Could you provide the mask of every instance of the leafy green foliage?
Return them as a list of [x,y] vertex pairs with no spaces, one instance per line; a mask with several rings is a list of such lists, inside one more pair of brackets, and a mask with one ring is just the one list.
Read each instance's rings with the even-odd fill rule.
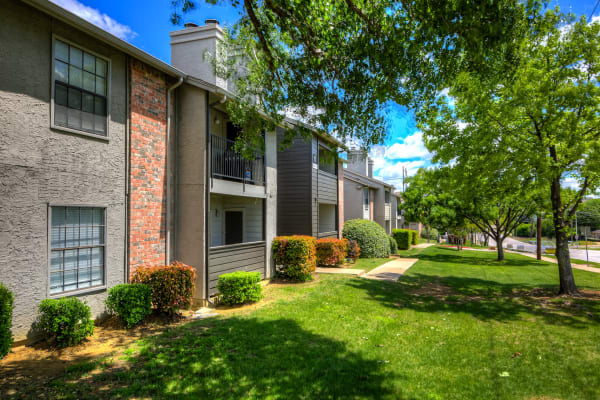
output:
[[[576,290],[568,254],[567,229],[586,193],[595,191],[600,186],[600,86],[598,82],[600,67],[600,23],[587,23],[584,17],[578,21],[549,10],[539,19],[536,30],[521,38],[515,59],[501,58],[500,63],[513,66],[492,76],[462,71],[448,90],[454,100],[451,106],[441,100],[420,110],[419,118],[427,122],[422,124],[427,146],[436,153],[436,161],[444,163],[452,162],[464,181],[472,182],[473,189],[483,188],[495,198],[512,203],[517,200],[542,203],[535,198],[543,196],[550,203],[555,229],[557,254],[562,294],[574,294]],[[567,196],[562,186],[566,177],[576,178],[580,186],[573,196]],[[486,214],[492,210],[488,207],[483,207]]]
[[406,250],[410,249],[412,237],[411,230],[405,229],[393,229],[392,234],[396,241],[399,250]]
[[392,235],[388,236],[388,237],[390,245],[390,253],[393,254],[397,254],[398,250],[398,245],[396,240]]
[[316,238],[309,236],[294,235],[292,236],[281,236],[273,238],[272,248],[274,260],[278,274],[285,278],[300,281],[306,281],[312,279],[312,274],[316,268]]
[[44,334],[47,339],[55,339],[59,347],[65,347],[78,344],[87,337],[93,334],[94,328],[94,323],[91,318],[91,311],[87,303],[73,297],[68,298],[52,299],[46,299],[42,300],[39,309],[40,316],[38,326],[39,330]]
[[535,226],[534,226],[530,223],[523,223],[518,225],[515,231],[516,236],[521,237],[534,237],[535,235]]
[[326,238],[316,240],[316,252],[317,264],[321,266],[334,266],[342,264],[345,260],[348,249],[348,239]]
[[418,238],[419,234],[417,230],[410,230],[411,238],[411,245],[416,245],[418,241]]
[[260,285],[261,277],[259,272],[236,271],[231,273],[223,274],[218,277],[217,288],[221,296],[221,302],[229,305],[242,304],[250,302],[258,302],[262,297],[262,286]]
[[582,203],[579,208],[580,212],[577,214],[578,220],[579,225],[586,225],[591,227],[591,230],[596,230],[600,229],[600,199],[589,199]]
[[[269,0],[260,2],[249,0],[203,0],[208,3],[229,3],[237,7],[241,14],[239,22],[227,31],[223,51],[228,57],[221,57],[215,68],[221,78],[234,80],[238,98],[228,102],[228,111],[237,125],[243,127],[240,145],[252,143],[270,121],[281,121],[285,110],[310,126],[322,127],[329,132],[335,132],[343,140],[351,137],[358,138],[366,147],[382,141],[388,124],[383,117],[387,106],[392,102],[408,106],[415,105],[437,93],[462,69],[490,71],[499,54],[514,54],[514,40],[530,28],[530,22],[537,13],[540,1],[492,0],[469,2],[458,0],[437,1],[432,8],[430,0],[418,0],[409,2],[356,0],[314,1]],[[172,22],[179,23],[185,12],[193,10],[202,0],[175,0]],[[239,72],[239,64],[244,64],[244,74]],[[269,118],[259,118],[263,111]]]
[[142,267],[135,269],[130,282],[144,284],[150,286],[151,292],[152,304],[158,311],[172,315],[183,309],[190,307],[192,303],[192,298],[194,293],[196,273],[194,268],[179,262],[175,262],[168,266]]
[[359,219],[345,221],[342,236],[349,240],[355,240],[360,247],[361,257],[370,258],[382,258],[389,257],[390,251],[390,246],[388,236],[383,228],[379,224],[374,221]]
[[106,304],[107,309],[110,314],[117,315],[126,324],[127,328],[131,328],[144,320],[152,311],[152,288],[147,284],[121,284],[109,289]]
[[10,351],[13,340],[11,332],[12,315],[14,300],[14,295],[7,287],[0,283],[0,360]]

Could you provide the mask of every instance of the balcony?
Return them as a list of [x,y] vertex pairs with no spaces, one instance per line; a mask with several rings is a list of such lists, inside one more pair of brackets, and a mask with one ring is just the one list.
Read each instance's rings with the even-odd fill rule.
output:
[[253,160],[249,160],[245,158],[239,153],[234,150],[234,141],[220,136],[210,135],[210,168],[211,178],[213,178],[253,185],[265,186],[265,167],[264,156],[257,152]]

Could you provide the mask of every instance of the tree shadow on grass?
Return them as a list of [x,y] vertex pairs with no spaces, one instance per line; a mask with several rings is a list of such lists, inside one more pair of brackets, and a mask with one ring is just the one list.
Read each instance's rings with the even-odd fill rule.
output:
[[455,249],[440,247],[436,247],[436,252],[433,254],[421,253],[416,257],[420,260],[437,263],[449,264],[487,266],[514,267],[550,266],[546,261],[540,261],[524,256],[520,256],[510,253],[505,255],[504,261],[497,261],[497,252],[487,252],[472,250],[463,250],[459,252]]
[[126,361],[98,374],[82,374],[63,378],[53,386],[72,392],[76,398],[94,397],[109,398],[149,397],[153,398],[202,399],[279,398],[286,399],[305,398],[334,399],[369,398],[374,399],[391,394],[385,388],[385,381],[392,382],[398,376],[380,370],[381,365],[375,360],[369,360],[347,349],[344,343],[303,329],[294,321],[289,319],[261,320],[254,318],[231,317],[226,319],[194,322],[166,332],[160,336],[144,339],[139,350]]
[[494,320],[504,322],[535,318],[539,318],[548,324],[570,326],[576,328],[587,328],[591,326],[600,326],[600,302],[583,299],[570,299],[552,298],[556,288],[552,285],[538,285],[534,286],[514,284],[505,284],[494,281],[467,277],[441,277],[422,274],[403,275],[398,282],[379,281],[367,279],[358,279],[348,280],[347,284],[357,289],[365,291],[371,299],[394,309],[409,309],[426,313],[444,312],[467,313],[483,321]]

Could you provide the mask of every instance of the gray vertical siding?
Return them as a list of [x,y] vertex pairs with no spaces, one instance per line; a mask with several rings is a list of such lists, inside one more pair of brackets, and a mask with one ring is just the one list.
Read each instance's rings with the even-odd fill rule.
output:
[[[302,137],[296,137],[292,145],[283,151],[277,151],[277,235],[286,235],[297,234],[312,235],[312,230],[311,216],[312,208],[311,190],[312,185],[311,174],[312,174],[311,143],[307,143]],[[283,137],[283,130],[278,128],[278,147]]]
[[265,242],[259,242],[255,243],[247,243],[218,247],[209,249],[208,262],[208,267],[209,297],[217,293],[217,287],[218,277],[223,274],[237,271],[260,272],[261,278],[265,278],[265,265],[266,247]]
[[[0,0],[0,131],[0,281],[8,286],[15,294],[12,332],[17,341],[26,338],[37,315],[37,308],[42,299],[49,297],[48,226],[48,204],[81,205],[106,205],[107,228],[105,265],[106,269],[106,286],[110,287],[125,281],[126,159],[126,55],[18,1],[12,0]],[[111,59],[109,141],[50,129],[50,110],[52,47],[52,33],[62,37],[85,49]],[[100,316],[104,311],[105,289],[75,295],[90,305],[94,316]]]

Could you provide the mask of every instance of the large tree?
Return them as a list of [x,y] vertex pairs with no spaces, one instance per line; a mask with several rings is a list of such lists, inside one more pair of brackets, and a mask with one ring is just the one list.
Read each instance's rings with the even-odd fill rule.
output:
[[[193,10],[199,3],[228,4],[239,10],[240,20],[229,29],[225,45],[226,57],[215,56],[217,72],[237,81],[235,90],[240,98],[228,102],[233,121],[244,128],[239,141],[254,142],[266,125],[281,121],[286,113],[313,126],[334,133],[341,139],[356,138],[366,147],[381,142],[386,133],[387,123],[384,112],[391,102],[412,107],[433,96],[456,76],[457,72],[466,69],[487,73],[503,66],[493,65],[490,60],[513,59],[516,39],[530,30],[544,0],[441,0],[433,3],[428,0],[171,0],[174,7],[173,23],[181,23],[186,12]],[[259,113],[265,114],[271,118],[258,118]],[[246,64],[240,74],[240,63]]]
[[[426,141],[431,150],[435,150],[443,161],[470,162],[471,155],[476,154],[481,160],[474,168],[486,168],[487,161],[503,157],[502,168],[495,171],[491,170],[490,174],[508,171],[512,174],[531,174],[537,186],[549,193],[556,238],[556,252],[559,270],[561,294],[575,294],[577,291],[571,268],[568,244],[568,227],[585,195],[598,186],[600,173],[600,87],[597,82],[600,65],[600,24],[588,24],[584,19],[576,21],[549,11],[535,33],[523,38],[514,68],[505,73],[494,76],[462,72],[448,91],[453,99],[450,105],[441,101],[426,109]],[[567,178],[576,179],[579,184],[574,196],[565,197],[561,187]]]

